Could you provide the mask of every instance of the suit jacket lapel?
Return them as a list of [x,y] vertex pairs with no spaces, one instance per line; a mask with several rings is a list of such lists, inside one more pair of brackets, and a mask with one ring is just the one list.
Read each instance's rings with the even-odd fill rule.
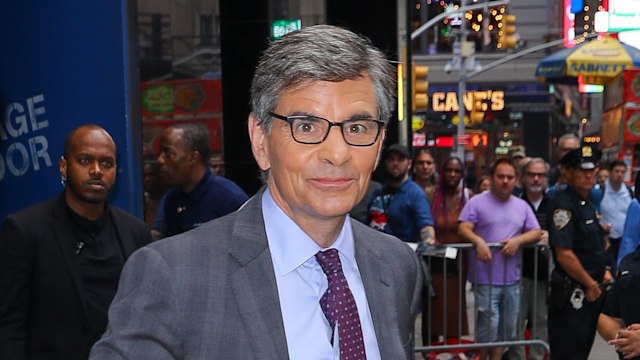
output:
[[84,293],[77,258],[73,244],[75,236],[71,230],[71,220],[68,216],[63,193],[56,201],[52,211],[52,225],[54,232],[54,237],[57,242],[67,267],[67,269],[74,285],[76,292],[80,299],[83,305],[84,315],[88,314],[84,300]]
[[285,359],[289,357],[287,348],[283,322],[274,271],[265,231],[261,207],[262,190],[244,206],[238,215],[238,220],[234,225],[233,232],[230,242],[230,255],[237,265],[230,275],[232,291],[237,302],[243,324],[252,339],[251,346],[255,353],[259,353],[261,358],[270,359]]
[[395,322],[391,315],[395,312],[395,304],[391,287],[392,281],[387,264],[382,261],[385,257],[382,251],[372,239],[366,237],[362,232],[356,221],[352,221],[352,226],[354,235],[356,259],[365,290],[370,311],[377,338],[379,349],[382,359],[389,359],[394,357],[391,344],[389,344],[384,334],[388,331],[387,326]]

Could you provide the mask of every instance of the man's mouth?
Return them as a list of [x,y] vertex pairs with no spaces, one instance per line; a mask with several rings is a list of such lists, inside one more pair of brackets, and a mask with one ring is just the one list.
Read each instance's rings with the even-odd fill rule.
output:
[[91,188],[96,189],[102,189],[106,188],[106,184],[101,180],[95,179],[94,180],[90,180],[85,182],[85,185]]

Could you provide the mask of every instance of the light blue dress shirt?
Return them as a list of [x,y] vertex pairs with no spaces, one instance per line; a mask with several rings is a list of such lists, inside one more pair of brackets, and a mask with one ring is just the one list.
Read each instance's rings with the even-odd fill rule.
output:
[[[290,359],[320,360],[339,359],[338,333],[336,328],[334,347],[331,343],[331,328],[319,304],[320,299],[328,287],[327,278],[315,258],[315,254],[323,249],[313,240],[290,218],[280,209],[273,199],[269,191],[264,191],[262,199],[262,208],[269,248],[274,268],[289,355]],[[348,216],[339,235],[331,247],[338,250],[344,273],[356,303],[363,333],[367,359],[371,360],[380,359],[380,353],[371,315],[368,305],[363,283],[355,259],[355,249],[352,229]]]
[[619,266],[621,261],[626,255],[635,251],[640,244],[640,203],[637,199],[633,199],[628,208],[622,239],[619,250],[617,261],[617,265]]
[[623,183],[618,191],[614,190],[607,179],[603,197],[601,201],[601,210],[602,216],[599,222],[609,224],[612,226],[608,237],[615,239],[620,239],[623,235],[624,226],[627,215],[627,210],[632,199],[632,197],[626,185]]

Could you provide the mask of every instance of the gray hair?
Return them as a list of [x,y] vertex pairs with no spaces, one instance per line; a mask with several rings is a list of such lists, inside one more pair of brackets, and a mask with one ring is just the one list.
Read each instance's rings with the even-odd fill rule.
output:
[[567,133],[560,137],[557,143],[559,147],[559,145],[567,140],[575,140],[579,145],[580,141],[580,140],[578,136],[572,133]]
[[547,172],[548,173],[550,169],[550,165],[543,158],[537,157],[533,157],[535,158],[532,158],[523,165],[522,168],[523,173],[526,173],[531,165],[538,163],[542,163],[545,168],[545,172]]
[[366,73],[370,77],[375,90],[378,114],[380,120],[387,122],[393,110],[394,104],[394,70],[381,51],[372,46],[369,40],[343,28],[327,25],[316,25],[292,32],[273,42],[263,54],[255,71],[251,87],[251,104],[253,113],[257,118],[265,131],[269,133],[273,119],[268,114],[276,108],[281,94],[287,90],[301,89],[317,81],[326,81],[337,82],[362,78]]

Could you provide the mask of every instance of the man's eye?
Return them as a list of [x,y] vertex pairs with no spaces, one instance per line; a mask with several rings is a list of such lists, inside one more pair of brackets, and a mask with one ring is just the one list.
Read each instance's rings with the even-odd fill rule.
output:
[[105,168],[111,168],[115,165],[113,161],[109,160],[104,160],[101,162],[101,166]]
[[80,158],[79,160],[78,158],[78,163],[82,165],[88,165],[90,162],[91,161],[87,158]]
[[364,119],[362,120],[352,120],[345,124],[344,128],[346,133],[356,135],[363,135],[371,133],[375,133],[377,129],[377,124],[373,121]]
[[347,132],[353,134],[357,134],[366,132],[368,130],[366,126],[364,124],[360,123],[352,123],[348,125],[346,129]]
[[311,133],[316,132],[320,130],[320,127],[317,121],[310,120],[306,120],[298,119],[294,124],[294,131],[297,133]]

